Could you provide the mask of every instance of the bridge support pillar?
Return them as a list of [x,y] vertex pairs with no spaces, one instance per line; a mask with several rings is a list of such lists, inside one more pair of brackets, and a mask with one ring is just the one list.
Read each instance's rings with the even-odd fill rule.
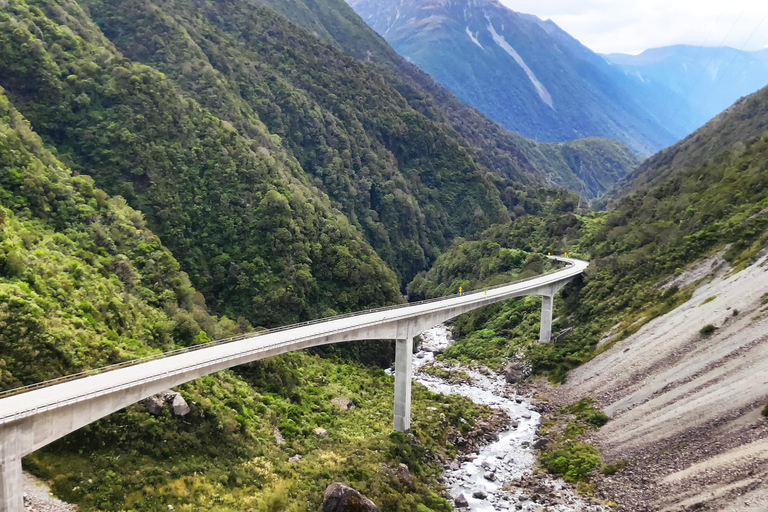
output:
[[540,336],[539,343],[549,343],[551,340],[552,325],[553,309],[553,303],[554,295],[542,295],[541,321],[540,324]]
[[396,340],[395,382],[394,417],[394,430],[398,432],[405,432],[410,428],[411,410],[412,362],[413,352],[413,338],[409,336],[408,338]]
[[0,512],[24,512],[23,495],[22,466],[20,458],[8,458],[1,463],[0,468]]

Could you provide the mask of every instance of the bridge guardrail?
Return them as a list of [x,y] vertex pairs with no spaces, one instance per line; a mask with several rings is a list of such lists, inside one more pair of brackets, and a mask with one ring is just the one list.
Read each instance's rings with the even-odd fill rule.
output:
[[[492,290],[537,279],[560,270],[554,270],[544,274],[516,280],[489,287],[485,287],[461,293],[419,301],[380,307],[297,323],[259,331],[165,352],[89,370],[5,391],[0,393],[0,399],[80,379],[174,356],[197,351],[234,342],[287,330],[325,323],[368,314],[401,309],[452,299],[483,290]],[[241,356],[263,350],[276,348],[290,342],[282,342],[252,351],[243,352]],[[574,266],[573,262],[552,258],[564,262],[568,266]],[[141,383],[141,379],[133,383]],[[0,420],[7,418],[0,416]],[[335,330],[328,333],[334,334]]]

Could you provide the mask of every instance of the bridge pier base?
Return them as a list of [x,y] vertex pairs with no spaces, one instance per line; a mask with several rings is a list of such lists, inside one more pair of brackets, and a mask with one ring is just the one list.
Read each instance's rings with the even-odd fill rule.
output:
[[551,340],[553,309],[553,303],[554,295],[542,295],[541,321],[540,324],[540,336],[539,343],[549,343]]
[[24,512],[22,470],[21,458],[5,459],[0,466],[0,512]]
[[400,339],[396,340],[395,383],[394,412],[394,430],[398,432],[405,432],[410,428],[411,410],[412,362],[413,354],[413,338],[409,336],[407,339]]

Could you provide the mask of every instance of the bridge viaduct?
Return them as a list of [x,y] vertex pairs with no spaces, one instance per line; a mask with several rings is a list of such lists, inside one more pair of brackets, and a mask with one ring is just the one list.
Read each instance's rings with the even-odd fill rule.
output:
[[394,430],[402,432],[410,429],[413,338],[420,333],[459,315],[490,304],[525,295],[542,295],[540,342],[547,343],[551,337],[553,295],[588,266],[587,262],[566,258],[554,258],[566,264],[564,269],[539,276],[487,289],[439,299],[334,317],[184,349],[146,360],[136,361],[19,389],[0,398],[0,512],[23,512],[22,473],[21,458],[80,428],[127,406],[167,389],[221,370],[284,353],[328,344],[367,339],[395,339],[396,345]]

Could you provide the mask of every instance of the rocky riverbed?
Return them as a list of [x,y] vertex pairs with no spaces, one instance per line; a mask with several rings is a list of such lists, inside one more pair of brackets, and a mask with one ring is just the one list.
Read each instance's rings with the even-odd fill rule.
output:
[[[482,367],[470,368],[449,365],[435,360],[435,354],[445,349],[450,342],[450,331],[444,326],[438,326],[424,333],[422,345],[413,358],[414,379],[434,392],[463,395],[478,403],[485,404],[503,411],[510,419],[505,430],[499,431],[497,440],[484,445],[476,452],[464,454],[447,465],[443,477],[444,484],[455,501],[457,509],[482,512],[515,511],[532,512],[546,510],[550,512],[601,512],[611,510],[578,494],[561,480],[534,471],[536,454],[533,448],[540,419],[533,398],[517,394],[517,389],[507,383],[504,377]],[[424,370],[429,366],[438,366],[458,378],[446,378]]]

